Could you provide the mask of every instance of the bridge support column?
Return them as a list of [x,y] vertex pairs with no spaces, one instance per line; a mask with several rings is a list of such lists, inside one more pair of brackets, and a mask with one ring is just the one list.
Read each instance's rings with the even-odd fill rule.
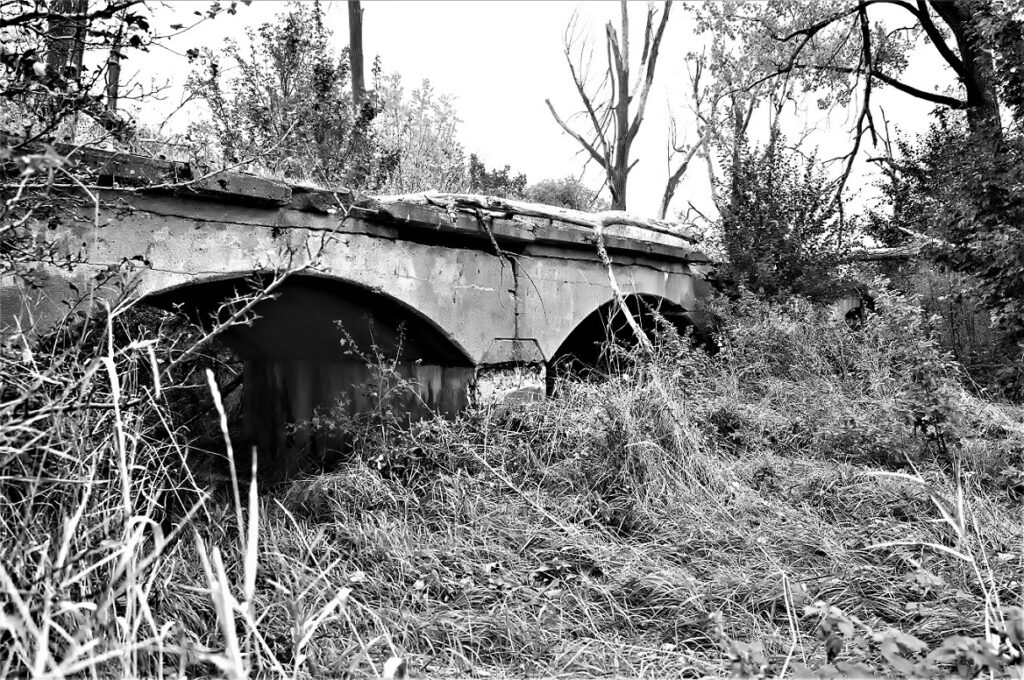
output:
[[485,366],[477,369],[476,386],[474,397],[479,405],[493,405],[512,404],[536,401],[545,398],[546,370],[544,364],[526,364],[524,365],[496,366]]

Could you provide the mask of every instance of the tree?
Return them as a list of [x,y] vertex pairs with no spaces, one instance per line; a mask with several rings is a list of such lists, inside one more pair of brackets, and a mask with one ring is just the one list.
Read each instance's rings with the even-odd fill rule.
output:
[[[57,150],[58,142],[76,141],[84,129],[91,137],[77,141],[96,144],[112,141],[129,149],[135,144],[135,125],[130,119],[105,105],[109,60],[87,58],[117,51],[119,58],[128,58],[161,39],[142,0],[53,0],[1,0],[0,5],[0,176],[5,197],[0,203],[0,278],[33,284],[41,265],[69,266],[76,256],[47,239],[48,227],[62,219],[69,206],[86,201],[96,202],[93,194],[68,191],[66,187],[82,187],[96,180],[89,170],[77,167]],[[235,10],[235,3],[223,6],[218,3],[197,11],[204,19]]]
[[379,112],[373,122],[373,131],[376,144],[377,165],[381,170],[380,190],[389,193],[401,194],[433,190],[458,192],[466,189],[467,185],[464,151],[458,140],[459,117],[450,96],[436,91],[427,79],[407,96],[399,74],[394,73],[384,77],[378,75],[374,90],[378,94]]
[[[939,263],[977,278],[980,299],[1010,336],[1024,340],[1024,310],[1022,306],[1024,246],[1019,230],[1023,198],[1020,191],[1021,132],[1024,121],[1024,22],[1018,3],[1001,0],[847,0],[838,5],[826,2],[708,5],[705,27],[734,39],[747,61],[741,87],[755,87],[764,82],[781,82],[818,100],[819,107],[853,106],[851,141],[834,194],[838,203],[866,135],[874,143],[887,138],[876,129],[873,93],[884,87],[935,105],[940,127],[903,150],[903,156],[883,156],[891,217],[873,216],[873,235],[895,246],[912,234],[917,252],[923,247]],[[913,80],[907,68],[912,51],[925,49],[949,77],[945,90]],[[1003,104],[1010,115],[1009,125],[1004,127]]]
[[[1003,137],[999,112],[1000,72],[1004,82],[1023,80],[1024,76],[1013,69],[1019,53],[1020,20],[1014,18],[1014,3],[993,0],[847,0],[839,4],[821,0],[799,4],[773,0],[767,3],[730,4],[708,7],[705,27],[725,35],[736,36],[749,65],[743,87],[754,87],[766,81],[785,81],[818,98],[818,107],[856,104],[850,150],[845,156],[845,169],[836,191],[843,191],[866,134],[876,143],[878,138],[872,95],[877,88],[888,87],[943,108],[965,112],[972,135],[994,145]],[[911,50],[925,46],[946,68],[952,93],[933,91],[929,86],[908,81],[905,77]],[[896,23],[902,18],[909,20],[907,24]]]
[[132,121],[114,114],[105,106],[99,90],[105,79],[107,64],[103,62],[94,68],[86,67],[85,54],[111,51],[116,44],[119,50],[145,50],[154,39],[145,5],[141,0],[106,0],[89,4],[81,0],[56,0],[51,6],[41,0],[18,2],[8,0],[0,4],[0,68],[0,128],[18,136],[22,143],[30,145],[37,141],[57,137],[72,140],[75,136],[79,116],[88,116],[104,131],[123,143],[131,143]]
[[884,179],[881,184],[884,205],[870,214],[869,234],[887,245],[898,246],[925,238],[929,247],[925,250],[940,266],[973,276],[977,291],[965,287],[961,294],[974,297],[990,310],[996,325],[1010,343],[1024,341],[1024,203],[1024,139],[1019,132],[1005,135],[996,154],[988,144],[977,144],[967,117],[959,112],[946,111],[936,116],[928,131],[915,140],[900,142],[898,150],[881,159]]
[[561,179],[546,179],[527,187],[524,193],[527,201],[577,210],[591,212],[601,212],[609,209],[609,204],[594,191],[572,176]]
[[[629,21],[627,1],[621,0],[621,34],[609,21],[606,28],[608,62],[604,78],[593,92],[588,92],[588,76],[589,56],[585,61],[582,54],[574,61],[577,16],[573,17],[566,31],[564,53],[577,93],[581,99],[590,128],[587,135],[577,131],[560,117],[550,100],[545,101],[556,122],[571,136],[604,171],[612,199],[612,210],[626,210],[628,176],[637,161],[630,161],[630,150],[642,123],[647,101],[654,77],[662,40],[673,2],[666,0],[660,21],[655,29],[656,10],[652,4],[648,7],[639,69],[644,74],[641,82],[631,82]],[[637,96],[636,110],[631,114],[630,105]]]
[[363,60],[362,31],[362,11],[359,0],[348,0],[349,36],[350,34],[349,47],[350,66],[352,75],[352,92],[353,106],[358,110],[362,107],[365,97],[365,90]]
[[206,73],[195,73],[189,82],[190,89],[208,103],[222,152],[228,161],[255,163],[287,177],[330,183],[341,182],[360,189],[372,183],[374,142],[371,123],[380,107],[372,93],[360,109],[353,105],[347,49],[337,56],[330,47],[331,31],[325,27],[323,11],[318,1],[313,6],[292,2],[275,19],[246,34],[251,45],[245,50],[232,40],[220,54],[207,49],[201,57]]
[[729,168],[726,185],[722,191],[730,197],[723,205],[721,217],[721,238],[729,263],[729,272],[752,290],[757,290],[769,297],[793,293],[817,296],[826,296],[842,251],[842,227],[837,206],[829,198],[830,183],[814,156],[805,157],[786,147],[786,141],[776,125],[763,147],[745,142]]
[[468,171],[468,192],[506,198],[524,198],[527,182],[527,175],[520,173],[513,176],[511,166],[505,165],[503,169],[487,170],[485,165],[476,154],[471,154],[469,158]]

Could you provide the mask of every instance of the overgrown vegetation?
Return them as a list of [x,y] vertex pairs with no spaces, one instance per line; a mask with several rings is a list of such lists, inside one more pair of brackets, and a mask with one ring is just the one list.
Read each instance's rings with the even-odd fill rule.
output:
[[995,333],[980,357],[958,352],[958,358],[986,383],[999,386],[1011,395],[1020,396],[1024,385],[1020,373],[1022,343],[1024,339],[1024,280],[1021,273],[1020,224],[1024,214],[1024,194],[1021,190],[1021,162],[1024,146],[1019,130],[1008,129],[998,144],[970,135],[965,117],[949,114],[937,115],[928,131],[912,142],[903,139],[884,162],[885,179],[882,185],[886,209],[871,221],[871,234],[886,244],[901,245],[918,235],[929,239],[926,253],[937,272],[950,272],[960,283],[947,297],[949,302],[985,311]]
[[737,149],[720,192],[728,197],[722,202],[720,224],[722,246],[728,258],[725,271],[747,287],[769,297],[794,294],[824,298],[836,295],[838,276],[836,270],[849,243],[842,217],[842,207],[831,196],[832,181],[828,179],[821,164],[814,155],[805,157],[789,146],[777,125],[763,146],[744,140]]
[[[4,658],[7,673],[144,675],[202,674],[372,677],[389,657],[401,658],[423,675],[561,673],[655,677],[698,675],[931,675],[1020,672],[1024,414],[1020,408],[981,401],[963,387],[961,369],[937,348],[912,300],[884,293],[873,316],[857,330],[799,298],[777,306],[748,297],[718,305],[721,350],[713,358],[666,333],[652,358],[634,357],[631,368],[600,383],[566,383],[550,401],[400,427],[385,414],[347,423],[360,445],[332,471],[271,489],[248,483],[245,469],[218,486],[188,473],[185,431],[174,426],[167,399],[176,387],[156,379],[166,340],[139,335],[122,308],[90,327],[66,329],[67,342],[35,348],[8,344],[3,354],[1,527]],[[45,347],[65,353],[59,365]]]
[[[296,179],[308,179],[323,183],[340,182],[355,186],[377,186],[386,180],[398,159],[392,154],[380,152],[372,122],[382,106],[374,89],[358,109],[352,102],[348,49],[336,55],[330,46],[331,35],[320,4],[290,3],[277,19],[247,32],[248,46],[229,40],[223,51],[197,50],[189,56],[203,65],[190,79],[189,88],[209,105],[215,139],[227,164],[256,163],[274,173]],[[379,64],[373,76],[379,81]]]
[[[722,224],[732,267],[751,290],[712,304],[718,352],[710,356],[665,329],[650,352],[627,353],[604,380],[565,382],[547,402],[474,408],[455,419],[427,419],[410,427],[386,409],[402,378],[381,381],[377,413],[326,413],[314,423],[349,445],[317,475],[269,487],[258,481],[259,452],[233,451],[228,422],[239,371],[209,349],[207,331],[112,292],[101,310],[75,306],[49,330],[4,328],[0,358],[0,675],[40,677],[399,677],[404,663],[421,676],[561,674],[650,678],[737,675],[751,677],[1024,677],[1024,407],[992,400],[974,382],[983,367],[1019,401],[1021,317],[1020,20],[1008,3],[898,3],[926,32],[933,10],[957,38],[940,55],[964,77],[964,97],[917,94],[967,115],[942,117],[930,133],[888,160],[887,212],[872,223],[874,237],[892,246],[924,234],[942,270],[925,261],[899,281],[905,290],[930,286],[927,300],[905,296],[884,280],[870,282],[876,311],[854,327],[805,299],[834,284],[844,238],[838,207],[850,164],[838,180],[786,149],[777,129],[763,146],[748,142],[747,128],[760,98],[780,113],[797,88],[788,71],[803,69],[832,102],[848,103],[861,86],[863,108],[853,131],[857,146],[870,129],[869,90],[902,75],[910,44],[870,29],[866,5],[711,5],[705,28],[721,34],[706,67],[718,80],[696,105],[704,139],[722,155]],[[230,87],[219,70],[194,84],[212,104],[223,163],[252,163],[287,176],[396,192],[471,189],[592,210],[602,200],[573,178],[531,185],[509,166],[491,170],[457,143],[455,105],[426,82],[407,97],[398,76],[379,73],[362,109],[349,103],[346,59],[330,52],[319,8],[296,4],[261,30],[252,51],[229,49],[241,69]],[[3,127],[20,136],[0,147],[6,193],[0,207],[0,274],[31,287],[47,268],[81,265],[79,251],[48,239],[65,214],[94,206],[95,176],[39,142],[97,140],[135,149],[135,127],[117,112],[119,60],[156,39],[139,2],[13,1],[0,3]],[[619,155],[598,154],[621,208],[629,166],[629,87],[605,102],[617,120]],[[973,354],[981,341],[957,339],[983,320],[940,303],[957,297],[977,301],[1001,323],[1000,351]],[[96,289],[116,290],[139,259],[97,273]],[[731,33],[734,8],[764,19]],[[1008,105],[1016,128],[999,127],[997,94]],[[200,15],[234,14],[235,4],[211,3]],[[829,40],[775,40],[804,30]],[[839,60],[824,71],[810,52]],[[746,68],[758,85],[742,90]],[[94,120],[83,136],[79,112]],[[603,138],[611,118],[594,123]]]

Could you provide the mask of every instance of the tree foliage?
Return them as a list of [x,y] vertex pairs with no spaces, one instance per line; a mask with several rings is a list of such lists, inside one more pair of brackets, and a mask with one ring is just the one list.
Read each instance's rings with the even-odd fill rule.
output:
[[906,242],[914,233],[932,238],[930,252],[939,265],[972,275],[977,283],[977,300],[991,311],[996,324],[1013,341],[1024,340],[1024,173],[1024,138],[1019,134],[1007,135],[993,154],[991,145],[981,143],[971,134],[967,120],[961,115],[946,113],[936,117],[928,131],[913,142],[900,143],[899,154],[885,162],[885,179],[881,186],[890,209],[884,213],[875,212],[870,223],[872,235],[889,244]]
[[527,187],[525,191],[525,197],[528,201],[583,211],[598,212],[610,209],[610,204],[596,192],[572,176],[561,179],[545,179]]
[[730,273],[749,288],[771,296],[794,293],[813,296],[826,295],[843,246],[843,233],[838,207],[829,199],[831,183],[814,156],[806,158],[787,148],[784,136],[774,127],[765,146],[743,143],[721,190],[730,198],[724,203],[721,218],[721,242],[728,257]]
[[[846,0],[838,4],[821,0],[797,3],[775,0],[765,3],[709,3],[702,8],[700,30],[712,33],[721,53],[731,51],[738,59],[716,61],[718,74],[734,82],[734,89],[753,91],[767,83],[777,84],[787,98],[790,94],[814,101],[822,111],[835,106],[852,107],[851,141],[836,192],[843,192],[866,136],[875,144],[881,135],[876,123],[873,95],[878,88],[889,88],[946,109],[964,111],[973,133],[992,141],[1001,138],[999,110],[1000,73],[1014,73],[1012,63],[1019,63],[1020,20],[1013,17],[1014,4],[1003,0]],[[907,69],[912,51],[921,48],[942,65],[936,72],[947,79],[946,91],[933,89],[930,83],[914,81]]]
[[[931,130],[915,142],[900,143],[884,164],[884,197],[890,207],[869,219],[870,234],[890,246],[905,242],[912,233],[932,238],[930,252],[936,262],[977,279],[979,298],[1012,338],[1024,339],[1024,245],[1019,226],[1022,222],[1021,162],[1024,113],[1024,18],[1017,3],[1004,0],[847,0],[838,4],[825,1],[709,4],[700,10],[702,30],[714,33],[720,55],[732,50],[742,59],[714,61],[718,74],[728,76],[739,91],[777,82],[795,97],[816,100],[820,109],[842,106],[851,108],[851,141],[836,188],[837,202],[863,145],[885,139],[877,123],[873,92],[884,87],[935,105],[937,118]],[[916,49],[942,65],[935,73],[948,83],[944,89],[919,80],[908,66]]]
[[514,174],[510,165],[506,165],[501,169],[488,169],[475,153],[469,156],[468,173],[469,191],[473,193],[516,199],[524,198],[527,184],[527,176],[521,173]]
[[[0,179],[4,184],[4,200],[0,201],[0,278],[13,277],[32,286],[42,265],[69,266],[78,257],[72,249],[57,246],[50,237],[71,206],[95,199],[89,194],[59,188],[94,182],[93,172],[74,163],[77,148],[60,146],[58,142],[73,142],[83,145],[109,145],[133,151],[138,143],[135,121],[110,107],[108,76],[110,64],[126,59],[162,40],[162,29],[153,26],[149,8],[140,0],[0,0]],[[236,3],[197,5],[194,13],[205,19],[236,11]],[[130,96],[143,99],[150,93],[139,91]]]
[[[79,116],[83,114],[98,124],[98,136],[108,133],[127,143],[132,136],[132,122],[109,111],[103,100],[109,59],[94,60],[91,55],[117,53],[120,59],[135,50],[146,50],[155,37],[149,13],[142,0],[106,0],[90,3],[80,0],[3,0],[0,4],[0,130],[19,137],[26,143],[57,138],[69,141],[74,139]],[[208,11],[212,17],[222,10],[219,6]]]
[[407,96],[399,74],[393,73],[379,79],[376,89],[380,110],[372,125],[382,167],[387,169],[386,178],[380,189],[388,193],[407,193],[431,190],[459,192],[466,188],[466,173],[464,151],[458,139],[458,125],[460,120],[451,97],[436,90],[429,80],[425,80]]

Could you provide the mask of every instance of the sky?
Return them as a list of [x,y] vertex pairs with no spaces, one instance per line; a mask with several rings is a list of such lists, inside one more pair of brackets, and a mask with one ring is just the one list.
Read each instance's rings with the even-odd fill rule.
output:
[[[544,101],[549,97],[563,119],[579,110],[580,104],[563,54],[565,28],[577,10],[581,34],[592,36],[598,48],[603,47],[604,22],[618,19],[619,3],[552,0],[467,2],[433,1],[363,1],[363,39],[367,68],[378,55],[386,72],[397,71],[408,89],[429,78],[436,90],[452,95],[461,120],[460,138],[467,153],[477,153],[489,167],[510,165],[514,171],[525,173],[531,183],[542,179],[581,175],[586,159],[577,145],[554,121]],[[631,156],[639,160],[629,179],[628,203],[631,213],[655,216],[668,174],[665,154],[670,115],[677,117],[683,137],[693,140],[695,130],[688,108],[685,54],[699,48],[686,7],[677,2],[667,28],[646,115]],[[184,53],[191,47],[218,47],[230,36],[243,41],[245,29],[273,19],[285,3],[258,0],[249,6],[239,6],[237,16],[224,15],[188,30],[147,54],[134,55],[125,63],[124,77],[134,74],[139,82],[169,85],[163,103],[136,112],[143,123],[159,124],[179,103],[190,68]],[[714,211],[703,163],[694,163],[671,208],[670,217],[690,203],[706,214]],[[167,2],[156,9],[156,26],[194,22],[193,12],[208,7],[208,2]],[[842,116],[835,113],[811,143],[823,145],[822,157],[840,153],[845,139]],[[891,107],[914,128],[923,129],[929,107],[895,92]],[[345,2],[324,2],[327,20],[339,49],[348,42],[347,8]],[[166,121],[165,131],[180,132],[203,111],[200,107],[186,107]],[[634,50],[639,51],[646,3],[629,3]],[[603,177],[593,162],[583,180],[596,189]]]

